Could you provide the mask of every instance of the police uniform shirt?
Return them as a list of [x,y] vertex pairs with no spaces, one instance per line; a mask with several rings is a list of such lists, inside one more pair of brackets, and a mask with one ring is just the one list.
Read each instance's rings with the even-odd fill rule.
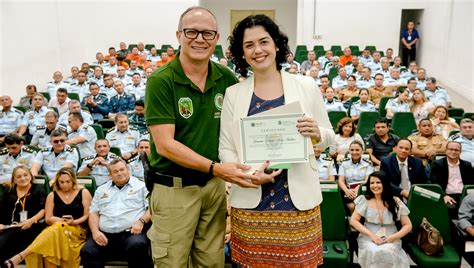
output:
[[374,78],[376,74],[382,74],[384,76],[384,80],[389,78],[391,77],[390,73],[390,69],[385,70],[381,69],[380,69],[375,73],[374,74]]
[[411,78],[416,78],[417,74],[412,72],[413,71],[409,70],[408,71],[401,73],[400,77],[406,80],[407,80]]
[[147,124],[146,126],[145,116],[138,116],[138,115],[134,113],[129,115],[129,121],[130,125],[132,125],[137,128],[140,133],[141,134],[143,135],[147,130]]
[[104,87],[103,77],[100,77],[98,78],[94,76],[90,78],[89,79],[89,83],[92,82],[96,83],[100,88]]
[[97,135],[94,129],[86,124],[82,124],[76,131],[72,131],[70,127],[68,125],[68,139],[72,139],[78,137],[83,137],[87,139],[82,143],[76,145],[79,152],[81,156],[86,156],[93,155],[95,152],[95,143],[97,139]]
[[117,67],[118,67],[117,65],[113,66],[107,65],[109,66],[104,66],[103,69],[104,74],[115,74],[116,76],[117,72]]
[[71,76],[69,77],[66,79],[65,78],[65,82],[69,84],[69,85],[73,85],[78,83],[77,79],[75,79],[75,78]]
[[365,103],[363,103],[359,100],[357,101],[351,105],[350,116],[360,116],[360,113],[363,112],[372,111],[376,111],[375,104],[371,101],[370,100]]
[[374,80],[372,78],[368,80],[366,80],[363,78],[359,79],[358,80],[356,83],[356,87],[360,89],[364,88],[366,89],[370,88],[370,87],[375,85]]
[[319,175],[319,179],[322,181],[326,181],[328,180],[330,175],[337,175],[337,172],[334,163],[333,159],[330,157],[322,157],[322,154],[319,158],[315,158],[317,169]]
[[433,148],[437,150],[438,150],[442,147],[446,140],[443,136],[435,134],[434,134],[430,137],[426,137],[422,136],[419,132],[416,132],[416,133],[409,136],[408,139],[413,142],[415,142],[418,150],[424,150],[427,148]]
[[400,112],[409,112],[409,103],[407,102],[399,102],[398,98],[393,98],[395,99],[389,99],[386,105],[385,109],[391,109],[393,113]]
[[331,111],[346,111],[346,110],[343,105],[343,103],[338,100],[334,98],[333,99],[330,103],[327,99],[324,99],[324,103],[325,107],[328,112]]
[[[89,125],[93,124],[93,120],[92,115],[88,112],[81,109],[81,111],[80,113],[83,118],[83,124],[85,125]],[[70,124],[68,124],[68,119],[70,112],[71,111],[67,111],[59,117],[58,124],[59,124],[66,127]]]
[[145,183],[136,178],[131,176],[127,184],[120,188],[119,189],[111,179],[97,189],[91,203],[90,210],[91,213],[98,212],[99,216],[99,229],[104,232],[109,233],[119,233],[131,228],[132,225],[140,218],[144,215],[148,207],[148,200],[147,198],[148,192],[146,188]]
[[461,143],[462,147],[461,155],[460,156],[461,159],[470,162],[474,167],[474,139],[469,139],[461,135],[463,134],[459,133],[458,133],[453,135],[448,138],[448,141],[456,141],[460,143]]
[[369,175],[373,172],[373,168],[372,164],[370,160],[362,159],[357,163],[353,163],[352,159],[348,158],[344,158],[342,162],[339,167],[339,176],[345,176],[345,181],[347,186],[352,183],[355,183],[365,181],[365,177]]
[[347,77],[346,79],[342,79],[340,76],[336,76],[332,81],[332,87],[335,88],[342,88],[347,86]]
[[49,111],[53,111],[45,106],[43,106],[37,111],[33,109],[29,111],[26,112],[22,122],[21,125],[24,125],[28,127],[28,130],[30,135],[34,135],[38,126],[45,126],[45,114]]
[[151,141],[151,139],[149,131],[147,131],[145,132],[141,135],[140,141],[141,140],[147,139],[145,140]]
[[120,148],[122,154],[133,151],[136,147],[137,144],[140,139],[140,133],[135,127],[129,126],[130,127],[123,132],[119,132],[116,127],[111,128],[107,133],[106,138],[109,142],[111,147],[116,147]]
[[[100,165],[102,164],[96,164],[91,170],[90,168],[89,176],[91,176],[95,178],[96,184],[98,186],[102,185],[109,181],[111,179],[110,174],[106,166]],[[83,158],[81,167],[77,170],[81,171],[85,169],[88,164],[94,161],[94,160],[97,156],[97,154],[93,154]],[[105,159],[106,162],[109,163],[114,159],[119,158],[118,156],[113,153],[109,152]]]
[[141,84],[135,85],[133,85],[133,84],[126,87],[125,92],[130,95],[134,95],[135,97],[135,99],[139,99],[145,96],[145,86],[140,83]]
[[161,60],[161,57],[158,55],[154,56],[150,54],[150,55],[147,56],[147,60],[152,62],[156,62]]
[[10,154],[7,148],[3,148],[0,152],[0,184],[8,182],[11,182],[11,178],[12,174],[14,168],[20,165],[23,165],[31,168],[33,161],[35,157],[35,152],[26,146],[22,146],[20,153],[15,157]]
[[349,64],[346,64],[345,69],[346,69],[346,73],[349,75],[353,73],[355,69],[355,68],[351,63],[347,63]]
[[372,61],[373,63],[373,60],[371,56],[370,56],[366,58],[362,56],[359,57],[359,62],[363,64],[365,68],[366,67],[369,67],[369,65]]
[[380,60],[379,62],[370,61],[372,62],[368,63],[368,67],[371,69],[371,73],[374,74],[380,70],[381,70],[382,66],[381,68],[381,64]]
[[77,150],[73,148],[68,145],[66,145],[63,151],[56,155],[52,147],[45,148],[41,150],[37,153],[35,158],[33,162],[41,165],[43,170],[46,174],[50,180],[50,182],[54,179],[57,171],[61,168],[67,163],[71,163],[73,165],[72,169],[76,172],[79,159],[79,156]]
[[137,178],[142,181],[144,181],[144,170],[142,162],[139,156],[136,156],[126,161],[130,169],[131,175]]
[[9,111],[6,112],[2,110],[0,114],[0,135],[5,135],[16,131],[17,128],[21,125],[23,118],[23,112],[20,111],[13,107],[11,107]]
[[402,78],[395,79],[392,77],[388,77],[390,78],[385,79],[383,83],[384,86],[391,86],[406,85],[406,80]]
[[[325,66],[327,62],[331,62],[330,61],[327,57],[326,59],[326,56],[322,56],[317,59],[319,61],[320,65],[320,69],[324,70]],[[308,72],[309,70],[311,67],[311,66],[307,69]]]
[[[50,131],[44,126],[37,126],[37,129],[34,134],[30,143],[32,145],[38,146],[40,149],[46,148],[51,146],[50,139],[52,130]],[[56,126],[54,130],[56,129],[60,129],[64,131],[68,131],[65,127],[61,126],[57,123]]]
[[424,93],[427,99],[432,102],[435,106],[440,105],[447,107],[448,102],[450,102],[451,101],[449,96],[447,92],[444,88],[437,87],[435,91],[427,90],[429,89],[424,90]]
[[55,96],[58,88],[63,88],[68,89],[70,85],[70,84],[64,81],[60,81],[59,83],[55,83],[54,81],[50,82],[49,82],[46,87],[46,91],[51,95],[49,96]]
[[118,94],[116,90],[115,90],[113,86],[109,87],[103,86],[105,87],[101,87],[100,92],[101,93],[106,95],[109,100],[114,96],[116,96]]
[[114,81],[118,81],[119,80],[123,82],[121,83],[123,83],[125,87],[127,87],[132,84],[132,81],[130,77],[126,75],[122,76],[124,77],[118,77],[114,78]]
[[79,99],[82,100],[85,95],[89,94],[89,84],[86,82],[85,81],[82,85],[76,84],[71,85],[68,90],[68,93],[76,93],[79,95]]
[[416,77],[417,84],[416,88],[423,89],[427,88],[426,87],[426,79],[424,80],[420,80],[417,78]]
[[138,68],[137,68],[133,70],[131,68],[126,71],[126,75],[130,76],[131,78],[135,73],[139,73],[142,77],[143,74],[143,71]]

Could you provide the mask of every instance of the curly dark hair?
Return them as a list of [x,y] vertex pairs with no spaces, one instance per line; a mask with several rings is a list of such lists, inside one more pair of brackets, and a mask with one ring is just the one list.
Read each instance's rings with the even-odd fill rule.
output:
[[232,62],[235,64],[236,72],[245,77],[247,76],[248,69],[249,65],[243,57],[243,40],[245,29],[261,26],[269,33],[277,48],[276,57],[276,66],[277,70],[281,70],[281,64],[285,62],[287,56],[290,51],[288,44],[288,37],[280,31],[279,26],[271,19],[267,15],[258,14],[256,15],[251,15],[236,24],[231,36],[229,36],[230,47],[229,48],[233,56]]
[[383,189],[381,196],[382,200],[387,207],[390,213],[392,214],[393,220],[395,223],[397,220],[397,214],[399,206],[395,201],[392,190],[390,182],[383,171],[375,171],[369,175],[366,185],[367,185],[367,189],[364,197],[368,200],[376,197],[370,188],[370,183],[373,178],[377,178],[381,181]]

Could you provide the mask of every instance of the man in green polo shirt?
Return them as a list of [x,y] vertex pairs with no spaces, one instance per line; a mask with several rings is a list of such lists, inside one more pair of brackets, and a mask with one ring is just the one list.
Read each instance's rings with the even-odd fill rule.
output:
[[151,165],[156,174],[153,179],[154,183],[150,204],[153,225],[147,234],[151,241],[154,262],[159,267],[186,267],[190,258],[194,267],[224,267],[223,249],[226,217],[226,201],[224,180],[245,187],[258,187],[250,181],[259,179],[255,176],[244,172],[251,167],[236,163],[218,163],[218,146],[221,109],[226,88],[236,83],[237,79],[228,69],[209,60],[215,48],[219,37],[216,18],[209,10],[201,7],[191,7],[181,15],[176,35],[182,49],[174,60],[162,67],[148,78],[146,93],[146,120],[152,136],[151,153],[149,157]]

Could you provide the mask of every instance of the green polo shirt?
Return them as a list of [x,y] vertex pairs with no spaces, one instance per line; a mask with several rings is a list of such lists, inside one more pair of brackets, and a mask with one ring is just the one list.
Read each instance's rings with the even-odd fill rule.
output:
[[[146,114],[146,122],[148,126],[159,124],[175,124],[175,139],[199,154],[214,161],[218,161],[218,150],[220,118],[224,94],[228,87],[238,82],[234,74],[226,67],[211,61],[209,63],[209,71],[203,93],[185,74],[180,63],[178,54],[171,62],[155,71],[147,80],[145,100]],[[187,178],[206,176],[207,174],[181,166],[157,154],[154,142],[152,137],[150,163],[155,170],[163,174]]]

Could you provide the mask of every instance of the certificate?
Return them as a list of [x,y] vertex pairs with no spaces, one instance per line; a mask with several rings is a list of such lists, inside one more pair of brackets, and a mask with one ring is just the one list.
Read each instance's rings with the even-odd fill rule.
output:
[[255,116],[240,118],[240,131],[242,155],[242,162],[245,164],[260,164],[267,160],[274,164],[304,163],[308,161],[308,138],[300,134],[296,126],[298,118],[303,116],[302,112],[295,114],[275,115]]

